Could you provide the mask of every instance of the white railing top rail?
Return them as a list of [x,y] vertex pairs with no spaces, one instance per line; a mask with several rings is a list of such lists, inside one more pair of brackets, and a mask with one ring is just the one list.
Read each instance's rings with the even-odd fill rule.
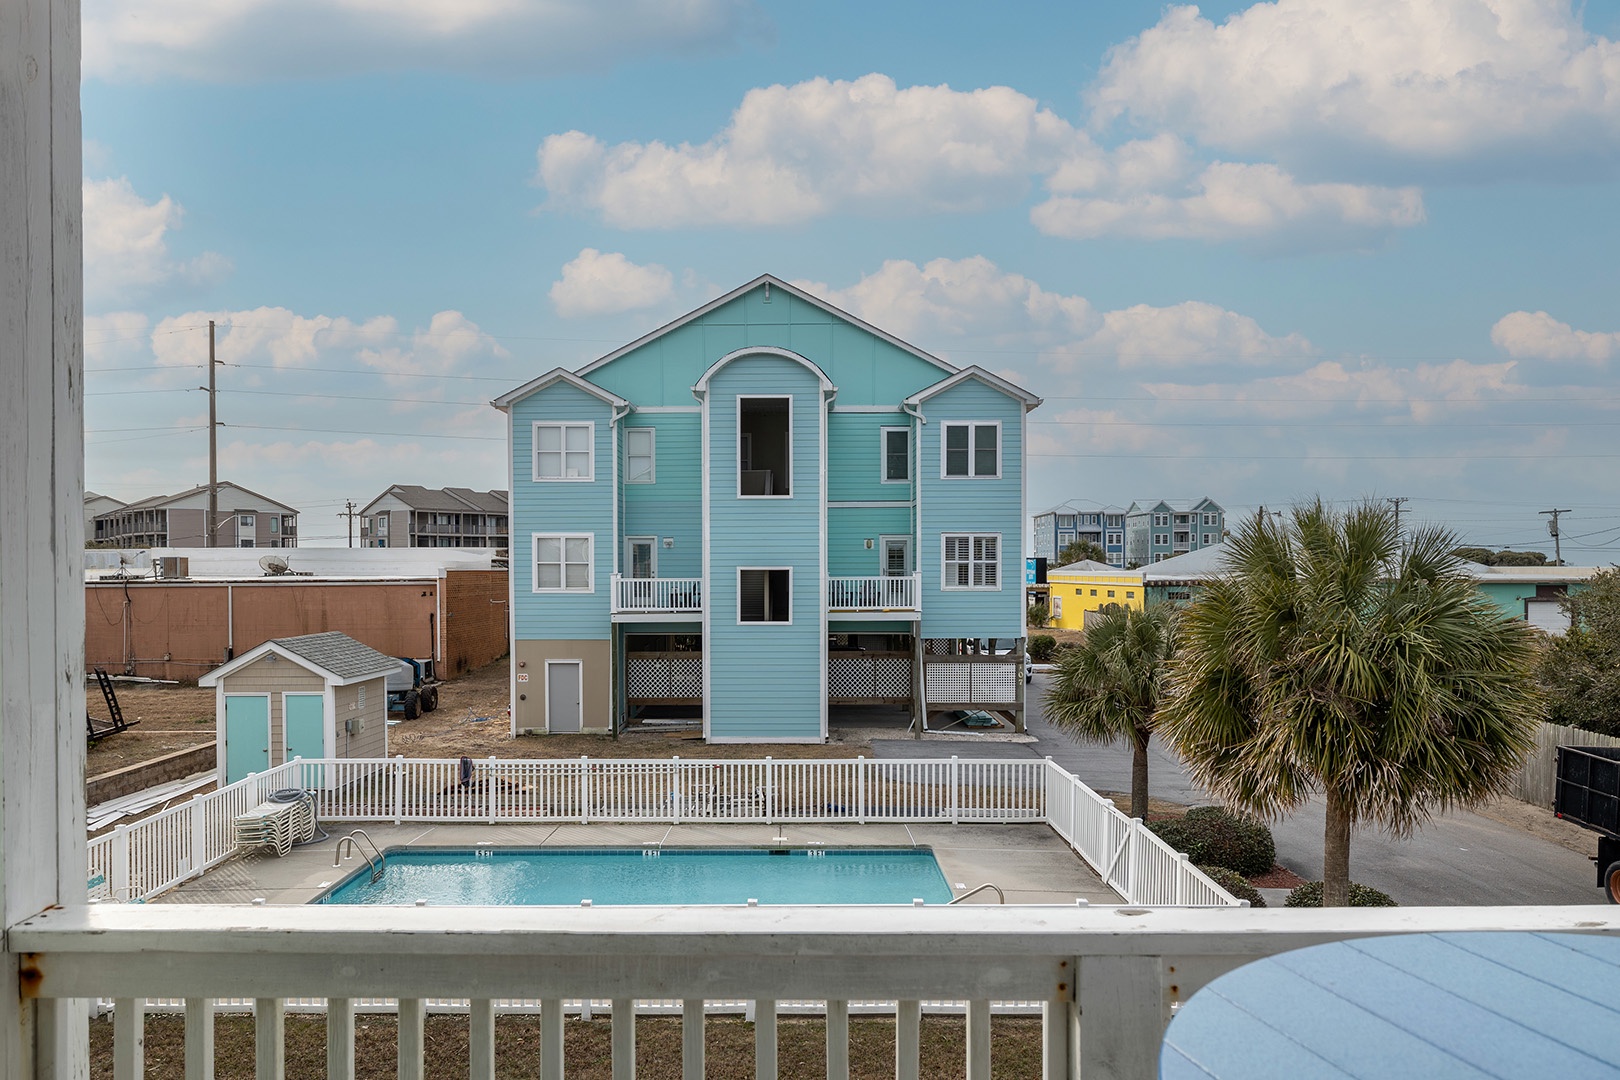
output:
[[7,939],[11,952],[36,954],[32,993],[42,997],[224,996],[603,997],[885,998],[1048,999],[1073,977],[1072,958],[1222,957],[1247,959],[1346,938],[1404,933],[1507,930],[1620,933],[1620,911],[1592,906],[1557,907],[1234,910],[1042,906],[802,908],[796,907],[390,908],[384,926],[372,908],[333,906],[100,905],[49,910],[13,928]]

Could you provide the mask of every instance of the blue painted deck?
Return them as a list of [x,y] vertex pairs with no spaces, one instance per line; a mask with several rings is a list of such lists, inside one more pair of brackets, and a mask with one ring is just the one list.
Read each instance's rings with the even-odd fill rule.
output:
[[1496,932],[1405,935],[1345,941],[1307,948],[1256,961],[1213,981],[1184,1005],[1168,1028],[1160,1060],[1161,1080],[1186,1080],[1324,1077],[1382,1078],[1620,1078],[1620,938],[1593,934]]

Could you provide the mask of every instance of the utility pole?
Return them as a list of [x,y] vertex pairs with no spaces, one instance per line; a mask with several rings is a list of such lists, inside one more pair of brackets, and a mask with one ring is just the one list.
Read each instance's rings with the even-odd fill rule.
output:
[[1555,541],[1555,560],[1554,565],[1562,566],[1561,551],[1561,537],[1559,525],[1559,516],[1563,513],[1571,512],[1570,510],[1554,508],[1550,510],[1538,512],[1542,515],[1551,517],[1548,523],[1549,534]]
[[208,326],[209,340],[208,382],[209,410],[209,449],[208,514],[205,546],[211,548],[216,546],[217,500],[217,420],[216,397],[216,351],[215,320],[209,320]]
[[1409,501],[1409,497],[1387,497],[1386,502],[1390,503],[1394,509],[1394,520],[1397,536],[1399,536],[1400,524],[1400,518],[1402,511],[1402,506],[1405,502]]
[[346,510],[343,512],[339,512],[337,516],[347,518],[348,520],[348,548],[354,548],[354,519],[361,515],[356,512],[356,505],[350,500],[346,500],[345,504]]

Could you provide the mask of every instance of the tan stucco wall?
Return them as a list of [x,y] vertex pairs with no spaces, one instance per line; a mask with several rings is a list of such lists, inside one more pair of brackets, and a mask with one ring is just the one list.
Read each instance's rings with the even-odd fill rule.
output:
[[[611,686],[612,680],[611,643],[607,641],[583,640],[516,641],[513,651],[514,685],[513,716],[518,733],[542,734],[546,731],[545,660],[582,660],[582,731],[607,733],[611,731]],[[520,681],[525,674],[528,681]]]

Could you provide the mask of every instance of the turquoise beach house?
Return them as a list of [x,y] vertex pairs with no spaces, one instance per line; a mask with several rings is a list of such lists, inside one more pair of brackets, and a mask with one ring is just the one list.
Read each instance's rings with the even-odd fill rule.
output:
[[829,710],[862,703],[904,707],[920,718],[939,710],[975,706],[1022,718],[1022,533],[1025,510],[1026,415],[1040,400],[987,370],[953,366],[767,274],[574,372],[556,368],[493,401],[508,418],[511,478],[512,725],[515,733],[608,732],[653,716],[700,717],[708,741],[820,742],[827,737]]

